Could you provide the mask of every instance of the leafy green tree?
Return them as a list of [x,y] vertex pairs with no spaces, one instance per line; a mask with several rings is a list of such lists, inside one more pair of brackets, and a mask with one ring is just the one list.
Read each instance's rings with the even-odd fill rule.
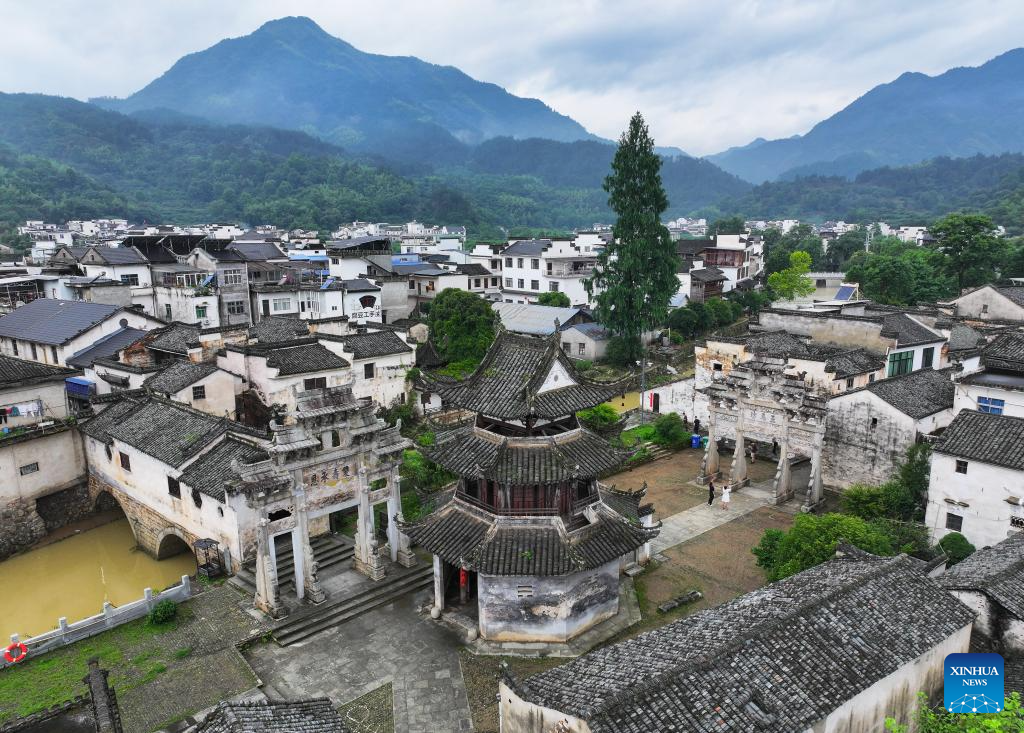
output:
[[815,290],[814,282],[807,276],[812,262],[811,257],[808,253],[801,251],[795,251],[790,254],[788,267],[768,276],[768,285],[777,296],[786,300],[792,300],[799,296],[811,295]]
[[577,416],[584,426],[591,430],[598,432],[608,429],[617,424],[621,418],[612,406],[603,403],[578,412]]
[[[809,224],[799,224],[790,229],[786,234],[780,235],[775,243],[765,246],[766,255],[765,264],[766,273],[770,274],[784,269],[789,266],[790,255],[796,251],[802,251],[808,253],[811,257],[811,263],[813,267],[822,267],[824,251],[820,235],[816,234]],[[778,230],[768,230],[772,232]]]
[[[998,713],[982,713],[960,714],[949,713],[941,707],[932,708],[925,693],[919,693],[919,706],[914,716],[915,730],[919,733],[1024,733],[1024,711],[1021,707],[1020,693],[1014,691],[1006,695],[1003,710]],[[892,733],[908,733],[911,727],[898,723],[894,718],[887,718],[885,722],[886,730]]]
[[433,300],[428,317],[428,324],[432,339],[441,357],[447,361],[454,363],[471,360],[479,363],[494,340],[498,317],[488,301],[466,291],[450,288],[443,291]]
[[706,232],[709,237],[719,234],[744,234],[746,231],[746,226],[743,217],[739,216],[732,216],[730,217],[718,219],[709,224]]
[[931,450],[931,445],[927,443],[919,443],[913,445],[908,449],[906,458],[900,466],[897,479],[904,489],[913,506],[912,514],[904,518],[920,521],[924,518],[929,486]]
[[559,292],[545,292],[538,297],[537,302],[540,305],[567,308],[571,306],[571,302],[569,298],[565,293]]
[[955,294],[955,283],[945,270],[944,258],[939,252],[900,242],[892,243],[886,242],[874,247],[872,252],[859,252],[853,255],[846,267],[846,280],[859,283],[863,296],[882,303],[896,305],[912,305],[932,302]]
[[685,427],[679,413],[671,412],[658,417],[653,424],[656,443],[671,448],[679,448],[689,442],[691,435]]
[[948,558],[948,565],[954,565],[960,562],[975,552],[976,548],[963,535],[958,532],[950,532],[941,538],[937,545],[945,552]]
[[955,278],[958,294],[965,288],[990,282],[1007,254],[1005,244],[994,235],[994,225],[988,216],[976,214],[950,214],[931,226],[929,231],[937,240],[936,248],[945,255],[945,265],[947,272]]
[[864,251],[865,237],[865,232],[863,228],[845,232],[829,244],[822,258],[822,270],[839,272],[844,271],[846,264],[851,257],[858,252]]
[[642,352],[641,333],[664,321],[671,298],[678,288],[677,272],[678,258],[675,246],[660,219],[669,204],[659,176],[662,160],[654,151],[654,142],[639,111],[632,118],[628,129],[621,137],[612,164],[612,173],[604,180],[604,188],[609,194],[608,204],[617,216],[613,229],[614,239],[600,254],[594,276],[586,281],[587,292],[594,295],[598,319],[622,342],[617,351],[620,362],[628,362],[640,357]]
[[855,516],[835,513],[828,513],[823,515],[801,514],[796,517],[793,526],[786,532],[772,529],[766,531],[760,542],[752,551],[757,558],[757,564],[765,569],[769,581],[780,580],[834,558],[838,542],[842,540],[873,554],[885,556],[895,554],[890,537],[876,525]]

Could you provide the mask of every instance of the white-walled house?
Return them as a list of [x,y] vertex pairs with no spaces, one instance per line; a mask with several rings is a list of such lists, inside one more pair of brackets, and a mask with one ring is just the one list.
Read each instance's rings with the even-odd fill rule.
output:
[[960,533],[977,548],[994,545],[1024,528],[1024,418],[965,410],[959,412],[934,446],[931,463],[928,503],[925,522],[935,542],[953,530]]
[[965,374],[956,381],[956,411],[964,409],[1000,415],[1024,417],[1024,333],[1010,332],[999,336],[982,349],[979,361],[980,369]]
[[0,318],[0,353],[42,363],[65,366],[68,358],[88,348],[104,337],[124,328],[147,330],[163,326],[162,322],[136,310],[107,304],[41,298],[25,304]]
[[722,730],[791,733],[836,733],[880,730],[887,716],[909,723],[917,707],[917,691],[933,695],[941,689],[946,654],[969,651],[973,612],[922,572],[916,560],[903,556],[880,558],[843,545],[842,556],[712,608],[697,612],[667,625],[583,655],[570,662],[525,679],[506,675],[499,684],[499,714],[502,733],[612,733],[673,730],[694,733],[717,733]]
[[993,321],[1024,322],[1024,286],[999,287],[992,285],[985,285],[965,293],[946,304],[952,306],[954,315],[963,318],[984,321]]
[[563,292],[573,305],[586,305],[590,298],[583,284],[584,280],[592,275],[597,263],[598,250],[586,251],[571,240],[545,240],[516,240],[502,251],[502,297],[506,302],[523,303],[535,303],[541,294],[547,292]]
[[242,378],[219,368],[214,362],[201,362],[181,361],[172,364],[146,379],[143,385],[146,389],[166,399],[181,403],[208,414],[234,420],[236,413],[236,395],[241,392]]
[[4,432],[50,420],[61,420],[70,414],[66,390],[66,379],[78,377],[81,373],[73,369],[36,363],[0,355],[0,428]]
[[369,397],[378,405],[384,407],[405,402],[411,386],[406,379],[407,372],[415,364],[415,351],[397,332],[386,330],[367,330],[336,337],[322,336],[324,344],[330,348],[337,344],[341,346],[340,355],[351,363],[352,391],[357,398]]
[[150,264],[147,258],[136,248],[131,246],[119,247],[93,246],[81,257],[79,263],[88,278],[101,276],[120,281],[132,287],[147,287],[152,284]]
[[281,285],[272,284],[254,285],[252,289],[252,311],[256,322],[268,316],[296,316],[303,319],[312,319],[345,316],[355,322],[381,321],[381,287],[363,278],[344,280],[331,277],[320,283],[285,284]]

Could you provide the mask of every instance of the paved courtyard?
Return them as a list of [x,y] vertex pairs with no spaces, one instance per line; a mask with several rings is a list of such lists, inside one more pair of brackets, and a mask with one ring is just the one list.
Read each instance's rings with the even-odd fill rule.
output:
[[460,641],[454,633],[415,610],[428,601],[429,592],[421,592],[372,611],[293,646],[279,647],[274,641],[251,647],[245,653],[254,670],[264,683],[264,691],[270,699],[291,699],[315,696],[327,696],[337,705],[347,703],[389,683],[393,690],[395,731],[401,733],[450,733],[473,730],[459,656]]

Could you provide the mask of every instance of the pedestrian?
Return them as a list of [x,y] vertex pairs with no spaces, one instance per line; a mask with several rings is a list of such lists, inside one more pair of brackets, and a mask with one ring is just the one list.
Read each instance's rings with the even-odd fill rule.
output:
[[728,484],[722,489],[720,501],[723,510],[728,510],[731,496],[731,488]]
[[772,444],[772,453],[773,457],[778,457],[779,451],[779,446],[777,440],[773,439]]
[[687,416],[686,413],[683,413],[682,417],[684,425],[684,430],[690,431],[689,430],[689,421]]
[[756,443],[751,443],[750,452],[750,456],[751,464],[756,463],[757,449]]
[[715,496],[715,489],[714,485],[713,481],[709,481],[709,485],[708,487],[709,491],[708,496],[708,506],[711,506],[713,504],[713,500]]
[[700,430],[701,424],[699,419],[695,418],[693,422],[693,433],[700,435]]

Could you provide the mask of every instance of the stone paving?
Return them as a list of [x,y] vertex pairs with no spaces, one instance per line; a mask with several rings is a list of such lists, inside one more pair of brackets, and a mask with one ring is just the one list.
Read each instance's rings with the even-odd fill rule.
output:
[[751,485],[732,492],[729,510],[722,510],[720,499],[720,489],[716,489],[716,499],[710,507],[706,502],[663,519],[661,532],[651,543],[652,552],[659,553],[760,508],[774,503],[774,495],[771,489],[765,486]]
[[457,634],[417,611],[430,597],[430,591],[423,591],[374,610],[292,646],[280,647],[271,642],[250,647],[244,654],[264,684],[263,690],[271,700],[326,696],[338,705],[346,704],[390,683],[393,690],[395,731],[402,733],[453,733],[472,730],[471,716],[459,659],[460,641]]

